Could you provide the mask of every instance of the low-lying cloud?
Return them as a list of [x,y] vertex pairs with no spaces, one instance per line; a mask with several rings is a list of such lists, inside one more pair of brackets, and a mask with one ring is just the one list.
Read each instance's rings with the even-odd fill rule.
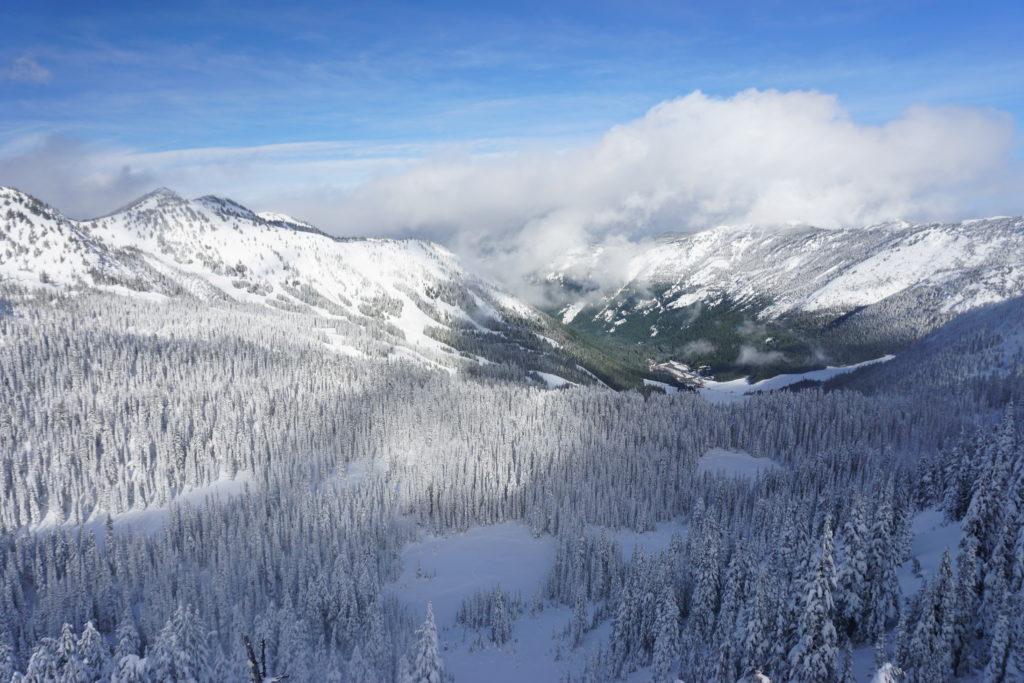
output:
[[779,363],[785,360],[785,354],[778,351],[763,351],[751,346],[743,345],[740,350],[736,360],[736,364],[750,366],[764,366]]
[[54,135],[39,140],[26,148],[0,158],[0,185],[12,186],[29,193],[53,205],[67,215],[76,219],[91,218],[109,212],[161,184],[158,174],[150,169],[134,167],[105,149],[87,144],[80,140]]
[[[523,280],[583,245],[607,244],[603,259],[588,266],[593,275],[613,280],[624,274],[635,241],[667,231],[690,231],[727,223],[805,223],[828,227],[865,225],[897,218],[917,220],[966,218],[987,213],[1018,213],[1024,210],[1024,188],[1018,162],[1013,161],[1014,127],[1010,116],[991,110],[945,107],[914,107],[895,120],[879,125],[856,124],[832,94],[748,90],[723,99],[696,92],[658,105],[642,117],[613,128],[591,145],[560,151],[535,149],[485,158],[468,155],[360,162],[358,182],[343,176],[353,159],[305,159],[301,164],[270,155],[253,155],[241,165],[238,152],[225,153],[222,163],[208,153],[193,167],[179,154],[171,166],[159,166],[168,155],[120,156],[121,167],[95,167],[84,182],[73,177],[80,170],[57,171],[62,186],[53,190],[87,206],[83,193],[121,194],[145,180],[227,194],[258,208],[287,211],[340,235],[424,236],[444,243],[523,294]],[[0,184],[19,184],[18,175],[44,175],[55,168],[45,154],[36,160],[0,161]]]
[[[615,280],[625,271],[629,242],[668,231],[690,231],[729,223],[803,223],[829,227],[866,225],[890,219],[953,219],[986,210],[985,195],[1011,175],[1014,124],[1008,115],[982,109],[916,107],[883,126],[854,123],[834,96],[813,92],[747,91],[727,98],[713,98],[699,92],[658,105],[641,118],[616,127],[591,146],[558,153],[536,152],[488,162],[471,159],[432,160],[404,172],[366,183],[339,200],[335,230],[346,233],[370,227],[380,232],[422,235],[443,241],[462,253],[481,258],[482,267],[523,293],[524,278],[583,244],[617,244],[591,272]],[[1021,211],[1021,194],[1006,193],[1016,203],[996,210],[1002,213]],[[1013,184],[1021,189],[1019,172]]]
[[717,349],[716,345],[709,341],[704,339],[698,339],[689,342],[684,345],[680,352],[684,357],[688,357],[706,355],[712,353]]

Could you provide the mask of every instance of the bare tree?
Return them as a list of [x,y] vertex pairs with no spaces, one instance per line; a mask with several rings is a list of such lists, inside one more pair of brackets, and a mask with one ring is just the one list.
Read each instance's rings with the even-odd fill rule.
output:
[[253,683],[276,683],[290,677],[286,674],[274,676],[268,676],[266,662],[266,644],[265,639],[261,639],[260,644],[260,659],[257,661],[255,653],[249,637],[245,634],[243,641],[246,648],[249,669],[251,674]]

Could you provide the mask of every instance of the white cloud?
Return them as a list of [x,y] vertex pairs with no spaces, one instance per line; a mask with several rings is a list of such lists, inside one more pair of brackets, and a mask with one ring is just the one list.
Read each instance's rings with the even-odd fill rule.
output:
[[157,176],[152,170],[137,167],[125,161],[118,153],[77,140],[56,135],[39,139],[26,141],[0,155],[0,185],[12,186],[29,193],[49,203],[73,218],[90,218],[110,211],[159,185]]
[[681,352],[684,357],[689,356],[696,356],[710,354],[716,350],[716,345],[709,341],[704,339],[697,339],[686,344],[682,347]]
[[735,362],[740,365],[755,366],[764,366],[780,362],[784,360],[785,356],[782,352],[776,351],[761,351],[751,346],[743,345]]
[[613,128],[594,146],[561,154],[534,154],[487,164],[468,159],[435,162],[362,186],[344,200],[351,220],[363,222],[370,216],[386,230],[436,229],[448,225],[451,230],[500,231],[507,228],[532,234],[546,230],[592,234],[700,228],[725,223],[803,222],[824,225],[857,225],[903,216],[928,217],[953,213],[966,198],[958,191],[1005,166],[1012,143],[1012,125],[1007,117],[983,110],[917,108],[883,127],[852,124],[833,96],[809,92],[746,91],[728,99],[716,99],[697,93],[656,106],[641,119]]
[[[854,124],[834,96],[812,92],[749,91],[722,100],[697,93],[658,105],[641,118],[614,128],[594,145],[561,153],[536,153],[485,163],[470,159],[435,161],[361,186],[341,200],[334,229],[349,232],[354,225],[374,226],[382,232],[426,233],[470,253],[488,253],[496,274],[506,274],[513,284],[529,269],[551,260],[576,245],[733,223],[808,223],[825,226],[863,225],[899,217],[916,219],[953,218],[979,204],[979,194],[1009,168],[1014,129],[1008,116],[988,110],[917,107],[884,126]],[[1021,211],[1019,194],[1004,212]]]
[[8,80],[30,82],[41,84],[48,84],[52,79],[52,72],[48,69],[40,65],[34,60],[27,56],[22,56],[15,59],[9,68],[4,69],[0,69],[0,80]]

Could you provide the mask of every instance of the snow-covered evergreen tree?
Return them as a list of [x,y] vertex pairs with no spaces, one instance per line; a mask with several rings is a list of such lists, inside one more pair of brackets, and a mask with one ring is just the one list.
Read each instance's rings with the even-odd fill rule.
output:
[[679,654],[678,650],[679,628],[679,612],[674,593],[667,585],[662,591],[657,607],[653,661],[653,678],[658,683],[665,681],[671,682],[676,680],[675,671],[676,664]]
[[417,630],[415,641],[407,659],[407,669],[401,677],[401,683],[441,683],[444,679],[444,667],[439,653],[436,627],[431,603],[428,603],[424,622]]
[[836,680],[838,673],[838,638],[834,622],[835,607],[834,602],[834,592],[836,585],[834,558],[834,544],[830,518],[826,520],[823,528],[821,544],[816,565],[806,583],[806,594],[798,626],[798,641],[790,653],[790,663],[793,679],[800,681],[813,681]]
[[90,620],[85,626],[79,639],[77,649],[80,662],[79,671],[79,676],[82,681],[97,681],[107,679],[112,672],[111,656],[106,642],[101,634],[96,629]]
[[908,659],[903,668],[911,675],[911,680],[922,682],[948,679],[953,671],[955,639],[954,627],[957,616],[955,587],[950,558],[948,552],[943,557],[939,570],[922,595],[920,601],[920,607],[908,646]]

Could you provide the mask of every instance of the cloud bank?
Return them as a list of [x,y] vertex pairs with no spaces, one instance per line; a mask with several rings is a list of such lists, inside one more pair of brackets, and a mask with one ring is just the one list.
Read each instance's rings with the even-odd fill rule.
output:
[[109,212],[159,185],[162,174],[154,170],[133,165],[110,150],[59,135],[51,135],[0,156],[0,185],[12,186],[29,193],[51,204],[70,217],[79,219],[95,217]]
[[594,146],[559,154],[535,154],[486,164],[467,160],[427,163],[415,169],[362,186],[344,200],[343,230],[351,224],[376,224],[387,230],[415,230],[488,233],[507,229],[532,234],[552,232],[598,235],[608,231],[648,234],[664,230],[695,229],[726,223],[809,223],[828,226],[862,225],[895,217],[945,217],[973,203],[986,181],[1006,168],[1014,139],[1010,117],[988,110],[920,107],[909,110],[902,118],[877,127],[853,123],[834,96],[811,92],[750,91],[723,100],[697,93],[653,107],[644,117],[612,129]]
[[[805,223],[829,227],[865,225],[896,218],[945,219],[964,216],[984,205],[985,195],[1002,184],[1010,171],[1014,131],[1010,117],[989,110],[917,107],[885,125],[861,125],[853,122],[834,96],[813,92],[749,91],[724,99],[696,93],[657,105],[642,118],[614,128],[593,146],[561,153],[535,153],[487,163],[466,159],[435,161],[361,186],[340,201],[337,228],[347,232],[358,226],[374,226],[385,232],[420,232],[449,243],[463,253],[484,255],[494,274],[504,274],[513,286],[529,271],[579,245],[628,241],[668,231],[685,231],[736,223]],[[622,260],[607,259],[600,269],[614,279]],[[1019,195],[1009,212],[1021,211]],[[608,249],[609,254],[628,253],[629,249]]]
[[[607,254],[627,254],[635,240],[667,231],[686,231],[734,223],[805,223],[829,227],[866,225],[890,219],[947,219],[1024,211],[1024,183],[1014,154],[1014,124],[1008,115],[992,110],[919,106],[880,126],[855,123],[834,96],[822,93],[747,90],[723,99],[698,92],[657,105],[639,119],[617,126],[590,145],[565,150],[533,149],[482,158],[471,154],[432,155],[425,159],[308,158],[297,161],[272,155],[249,155],[242,164],[238,151],[202,154],[202,163],[189,164],[190,154],[121,155],[118,167],[85,164],[85,182],[76,166],[58,173],[61,187],[41,196],[63,208],[61,194],[87,205],[86,195],[109,186],[112,195],[151,178],[174,187],[195,187],[197,193],[219,192],[256,205],[292,213],[339,235],[419,236],[442,241],[517,290],[525,276],[580,245],[605,244]],[[36,159],[0,160],[0,184],[17,184],[22,175],[41,185],[54,164],[54,149],[43,148]],[[611,275],[617,260],[607,258],[598,268]],[[359,168],[356,183],[348,173],[353,163]],[[255,178],[261,196],[252,197]],[[202,185],[215,177],[218,186]]]

